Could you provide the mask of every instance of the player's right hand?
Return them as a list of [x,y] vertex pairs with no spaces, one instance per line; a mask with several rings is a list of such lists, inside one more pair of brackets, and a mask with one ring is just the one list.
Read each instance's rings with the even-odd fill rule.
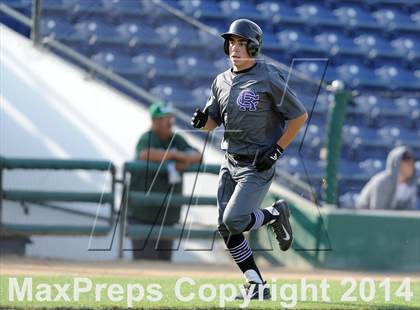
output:
[[194,114],[191,120],[191,125],[195,128],[202,128],[206,125],[208,118],[208,114],[203,112],[198,109],[196,109]]

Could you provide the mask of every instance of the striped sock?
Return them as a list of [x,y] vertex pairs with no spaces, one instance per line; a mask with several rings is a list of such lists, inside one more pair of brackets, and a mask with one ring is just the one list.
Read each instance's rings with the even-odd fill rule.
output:
[[231,248],[229,248],[229,251],[232,257],[237,264],[241,263],[242,262],[248,258],[253,255],[248,243],[248,242],[244,237],[244,240],[238,246]]
[[231,235],[230,237],[224,237],[225,243],[231,255],[235,262],[244,274],[245,276],[250,273],[249,270],[254,270],[257,274],[261,281],[254,281],[258,283],[263,283],[263,280],[254,260],[252,251],[248,243],[243,234],[239,234],[235,235]]
[[278,218],[278,211],[271,207],[269,207],[265,209],[257,209],[252,212],[250,222],[246,228],[245,227],[245,231],[254,230],[255,230],[277,218]]

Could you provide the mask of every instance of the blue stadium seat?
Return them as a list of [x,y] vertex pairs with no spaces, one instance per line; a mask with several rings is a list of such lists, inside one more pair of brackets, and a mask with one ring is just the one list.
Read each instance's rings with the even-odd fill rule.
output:
[[420,27],[413,22],[408,15],[401,11],[396,9],[386,8],[388,9],[381,9],[373,13],[373,15],[379,23],[385,27],[390,30],[416,31],[414,32],[420,31]]
[[363,101],[362,102],[358,102],[358,96],[354,96],[350,102],[347,107],[346,116],[346,122],[345,120],[346,125],[351,126],[351,125],[358,126],[366,126],[366,116],[367,118],[370,112],[370,105]]
[[149,75],[143,75],[145,80],[146,78],[147,80],[147,85],[145,88],[149,90],[155,87],[160,85],[164,85],[169,86],[176,89],[184,89],[189,87],[189,84],[185,80],[177,78],[172,77],[160,76],[153,77],[153,76],[149,77]]
[[342,209],[354,209],[356,206],[356,202],[358,198],[360,191],[360,190],[351,189],[349,192],[350,189],[346,188],[345,191],[347,191],[343,194],[339,196],[338,201],[338,207]]
[[41,22],[41,36],[52,36],[58,40],[65,38],[72,34],[74,30],[73,25],[65,20],[57,18],[45,17],[47,18],[42,19]]
[[178,58],[177,61],[179,71],[186,79],[193,80],[199,80],[203,78],[214,78],[218,73],[216,68],[210,61],[200,58],[185,56]]
[[314,95],[310,95],[310,99],[313,103],[316,98],[316,102],[314,108],[314,113],[318,113],[325,118],[327,114],[330,107],[334,100],[334,95],[330,92],[321,90],[317,97]]
[[165,41],[161,37],[155,30],[155,29],[146,24],[143,24],[130,22],[128,23],[124,23],[118,26],[116,30],[119,34],[126,42],[130,42],[130,46],[133,47],[137,45],[144,46],[159,46],[163,47],[165,45]]
[[[417,25],[419,25],[420,27],[420,10],[418,10],[418,7],[415,13],[414,13],[410,16],[412,21]],[[420,5],[419,6],[420,8]]]
[[[218,35],[226,31],[229,27],[230,23],[228,19],[216,19],[218,18],[212,19],[211,18],[203,21],[206,25],[208,27],[211,29],[217,30],[216,31],[217,35]],[[200,21],[202,21],[201,18]]]
[[385,109],[390,108],[393,106],[395,106],[394,111],[400,111],[400,109],[396,106],[391,99],[387,99],[373,94],[369,94],[361,93],[353,98],[353,102],[357,108],[366,113],[372,109],[372,108],[377,107],[381,109]]
[[372,158],[385,159],[388,153],[392,146],[383,139],[379,134],[377,130],[361,126],[345,125],[342,132],[343,143],[343,147],[342,154],[347,158],[353,160],[358,160],[360,161],[368,158]]
[[266,1],[261,3],[256,6],[257,10],[267,19],[271,21],[271,23],[276,24],[286,25],[293,24],[291,25],[297,24],[301,25],[305,23],[304,19],[296,13],[294,9],[286,4],[272,1]]
[[73,49],[80,52],[85,55],[89,55],[92,53],[91,46],[88,41],[89,36],[75,27],[76,25],[72,24],[64,18],[62,18],[54,15],[50,17],[45,17],[41,22],[41,35],[47,35],[53,33],[56,38]]
[[[124,38],[120,36],[114,27],[106,23],[93,20],[91,21],[86,21],[80,22],[74,25],[75,32],[90,44],[96,44],[101,46],[108,45],[124,44],[126,42]],[[96,47],[99,48],[99,46]]]
[[386,126],[378,130],[378,134],[382,137],[383,140],[392,145],[406,145],[416,150],[420,150],[420,131],[406,129],[395,126]]
[[404,56],[398,50],[394,49],[388,41],[377,35],[370,33],[365,33],[355,38],[354,41],[360,48],[362,50],[371,58],[381,57],[382,58],[401,58]]
[[343,178],[348,179],[356,176],[360,178],[360,176],[365,173],[364,172],[357,161],[353,161],[345,159],[340,159],[339,166],[339,178]]
[[315,41],[318,45],[322,46],[330,51],[330,54],[339,57],[343,55],[361,57],[365,55],[364,51],[360,50],[360,47],[355,44],[353,40],[343,35],[337,31],[331,31],[329,32],[323,32],[315,36]]
[[379,172],[385,169],[386,161],[384,160],[379,159],[375,158],[367,158],[359,163],[359,165],[360,169],[370,177]]
[[[223,40],[216,31],[215,34],[211,34],[206,31],[202,30],[198,30],[194,35],[198,37],[198,40],[194,42],[190,42],[190,45],[184,45],[189,43],[188,42],[184,43],[177,40],[172,43],[169,47],[169,51],[172,56],[177,57],[185,56],[189,56],[212,61],[217,57],[223,56]],[[193,31],[197,31],[194,28]]]
[[[340,196],[349,191],[356,193],[355,198],[357,197],[357,193],[361,193],[360,192],[365,184],[369,181],[369,177],[365,174],[363,173],[359,173],[357,174],[351,174],[343,176],[339,175],[338,190],[338,195]],[[355,207],[354,202],[353,204],[353,208]],[[342,208],[342,206],[339,207]]]
[[62,0],[65,7],[69,9],[70,10],[72,15],[76,17],[83,16],[93,17],[94,16],[99,16],[104,15],[108,13],[108,11],[103,5],[102,1],[96,1],[76,0]]
[[420,123],[415,121],[420,120],[420,99],[415,97],[411,97],[405,96],[399,98],[395,100],[395,104],[398,108],[400,110],[410,117],[413,122],[412,125],[416,124],[419,126],[411,126],[416,129],[420,129]]
[[308,57],[313,56],[326,56],[328,52],[324,47],[318,46],[312,37],[302,32],[295,30],[284,30],[278,33],[278,37],[281,48],[285,49],[294,55],[298,57],[303,54]]
[[146,14],[143,9],[142,2],[138,1],[128,0],[102,0],[103,4],[103,5],[110,15],[111,14],[116,15],[121,17],[126,16],[139,17],[144,17]]
[[325,128],[315,123],[313,114],[312,117],[308,122],[304,129],[299,132],[297,136],[293,141],[288,148],[288,153],[291,154],[296,153],[300,150],[301,155],[313,159],[319,159],[320,148],[324,146]]
[[[192,57],[205,61],[210,61],[210,62],[214,61],[214,54],[212,50],[203,50],[199,48],[186,48],[182,46],[173,46],[175,47],[171,47],[169,55],[175,58],[184,57]],[[223,48],[219,46],[219,55],[220,53],[220,49]],[[219,41],[219,45],[221,44]]]
[[[393,7],[400,6],[401,2],[401,0],[364,0],[364,2],[372,8],[376,8]],[[403,3],[407,3],[410,0],[402,0],[405,2]]]
[[393,41],[392,40],[391,44],[394,48],[398,50],[405,56],[408,61],[414,63],[413,67],[419,67],[420,65],[420,44],[419,40],[413,37],[407,36],[403,37],[399,37]]
[[363,94],[354,99],[355,103],[359,105],[368,105],[368,110],[365,114],[366,124],[372,127],[380,128],[386,125],[400,125],[410,127],[410,120],[407,118],[408,114],[397,106],[393,100],[385,98],[372,95],[365,95]]
[[157,28],[156,30],[167,44],[172,46],[176,45],[192,47],[201,47],[202,43],[197,30],[191,26],[186,24],[182,27],[180,22],[179,24],[166,24]]
[[360,30],[367,29],[372,30],[378,30],[382,29],[382,26],[378,24],[378,23],[369,12],[365,10],[363,6],[355,3],[353,4],[342,4],[337,7],[333,12],[343,24],[344,24],[349,28],[356,28]]
[[357,64],[347,64],[341,65],[337,67],[337,71],[340,78],[349,86],[355,88],[385,88],[389,85],[387,83],[378,79],[377,75],[375,75],[373,71],[367,68]]
[[68,12],[68,11],[72,6],[72,4],[63,0],[42,0],[41,5],[42,3],[42,13],[44,17],[46,13],[48,16],[49,14],[56,13],[62,14]]
[[252,3],[243,1],[233,0],[220,0],[220,6],[223,12],[233,20],[239,18],[247,18],[261,24],[259,25],[263,27],[263,22],[267,21],[265,17],[260,14]]
[[[307,61],[300,63],[296,66],[297,70],[298,70],[306,75],[316,79],[321,79],[324,73],[326,65],[324,61],[319,61],[319,62],[311,60],[312,61]],[[328,65],[326,69],[324,80],[329,83],[338,78],[338,75],[334,66]]]
[[390,89],[405,89],[420,90],[420,76],[418,76],[413,72],[405,70],[404,68],[391,65],[385,65],[375,70],[375,74],[383,81],[387,83]]
[[197,106],[197,102],[193,102],[190,92],[184,89],[179,89],[166,85],[160,85],[151,89],[150,92],[153,95],[157,97],[161,100],[163,100],[175,106],[180,108],[185,107]]
[[177,79],[182,76],[179,72],[176,62],[173,59],[161,56],[157,56],[156,54],[149,54],[140,54],[134,57],[133,56],[133,61],[138,67],[148,78],[153,79],[158,79],[161,77]]
[[118,74],[128,77],[140,74],[140,71],[129,56],[123,54],[119,54],[114,51],[104,51],[99,53],[92,56],[91,59],[95,62],[109,69]]
[[[165,21],[165,23],[175,22],[179,21],[179,17],[170,12],[159,5],[154,2],[156,1],[144,0],[139,0],[141,3],[143,11],[148,17],[151,21],[155,21],[157,26],[161,24],[162,21]],[[177,1],[173,0],[162,0],[161,2],[174,8],[180,10],[182,9],[179,5]]]
[[317,160],[304,159],[304,160],[296,156],[285,155],[281,160],[279,160],[277,164],[279,168],[290,173],[295,176],[310,182],[314,185],[324,176],[325,172],[325,162]]
[[325,26],[339,28],[343,27],[342,22],[329,10],[325,7],[317,3],[313,2],[305,1],[305,4],[299,6],[295,9],[299,16],[303,19],[310,25],[321,26]]
[[10,7],[16,10],[22,9],[23,8],[31,4],[32,0],[2,0],[1,2]]
[[222,10],[218,3],[214,1],[208,0],[181,0],[180,5],[185,13],[194,17],[201,20],[214,19],[223,19],[227,17],[227,16]]
[[284,58],[284,54],[285,50],[284,47],[279,44],[279,42],[277,34],[272,32],[271,31],[267,29],[263,29],[264,34],[263,36],[263,40],[262,53],[266,55],[279,61],[283,60]]

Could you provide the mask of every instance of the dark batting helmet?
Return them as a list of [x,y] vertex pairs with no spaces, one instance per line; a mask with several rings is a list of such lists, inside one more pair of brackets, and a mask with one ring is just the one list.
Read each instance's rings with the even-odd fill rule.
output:
[[221,36],[225,39],[224,46],[224,52],[229,56],[229,37],[232,35],[236,35],[248,40],[247,48],[248,52],[251,57],[257,57],[261,49],[263,32],[259,26],[254,22],[250,20],[246,19],[239,19],[234,21],[233,21],[229,28],[228,32],[221,34]]

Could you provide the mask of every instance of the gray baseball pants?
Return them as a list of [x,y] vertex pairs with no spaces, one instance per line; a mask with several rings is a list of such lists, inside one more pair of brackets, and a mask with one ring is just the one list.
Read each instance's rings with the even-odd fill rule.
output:
[[252,160],[247,162],[240,162],[236,161],[228,155],[226,153],[219,174],[219,183],[217,195],[218,213],[218,230],[223,237],[227,237],[231,234],[241,234],[249,224],[251,220],[251,215],[253,211],[259,208],[267,193],[273,180],[275,172],[275,165],[266,171],[258,172],[252,162]]

